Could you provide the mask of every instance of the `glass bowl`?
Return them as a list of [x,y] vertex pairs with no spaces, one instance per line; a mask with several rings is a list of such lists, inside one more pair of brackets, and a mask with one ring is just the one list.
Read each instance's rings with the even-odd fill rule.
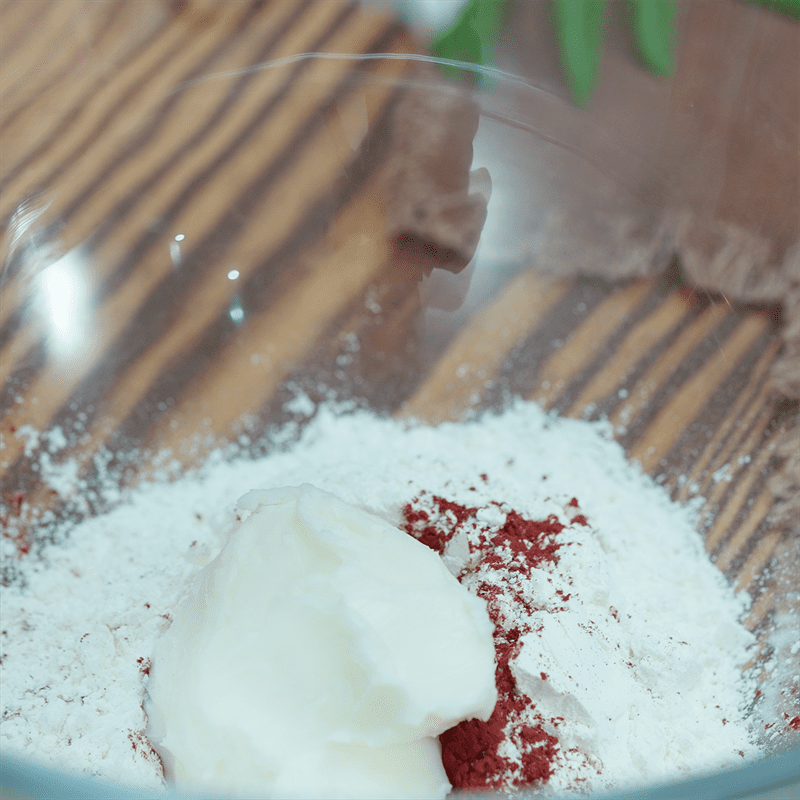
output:
[[[627,453],[683,503],[703,498],[702,531],[710,554],[736,587],[755,596],[747,626],[758,634],[764,652],[779,650],[774,707],[753,709],[759,725],[783,724],[792,679],[796,540],[771,524],[765,485],[778,464],[769,456],[796,410],[755,389],[782,347],[774,306],[737,305],[686,281],[674,248],[674,221],[682,210],[668,174],[592,115],[512,74],[483,69],[489,87],[444,79],[395,20],[341,3],[99,5],[79,14],[69,2],[46,8],[43,19],[20,3],[6,6],[6,59],[16,69],[4,94],[2,128],[4,265],[0,274],[0,416],[4,586],[20,580],[19,564],[56,545],[72,524],[113,507],[127,488],[156,474],[180,475],[199,466],[211,452],[240,456],[265,454],[297,437],[322,402],[431,422],[467,419],[523,396],[562,416],[610,420]],[[797,736],[790,730],[762,763],[681,786],[645,788],[637,797],[721,797],[795,789]],[[3,754],[2,788],[12,796],[127,796],[125,788],[68,776]],[[434,199],[432,220],[414,219],[412,199]],[[66,30],[65,47],[53,48],[47,35]]]

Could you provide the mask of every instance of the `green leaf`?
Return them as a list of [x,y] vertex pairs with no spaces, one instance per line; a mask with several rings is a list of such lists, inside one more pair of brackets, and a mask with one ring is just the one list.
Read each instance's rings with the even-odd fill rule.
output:
[[559,48],[569,87],[574,100],[578,105],[586,106],[592,98],[597,81],[598,69],[608,0],[553,0],[552,11]]
[[[433,55],[442,58],[467,62],[486,66],[492,64],[499,35],[500,26],[507,0],[469,0],[452,27],[443,34],[433,39],[431,46]],[[458,76],[462,71],[458,68],[448,65],[443,67],[443,71],[452,77]],[[479,74],[477,80],[484,85],[491,83],[485,75]]]
[[790,15],[800,17],[800,0],[749,0],[751,2],[766,6],[774,10],[786,13]]
[[675,0],[629,0],[629,6],[635,37],[641,57],[645,63],[653,72],[664,77],[671,77],[674,73],[674,52],[676,29],[677,6]]

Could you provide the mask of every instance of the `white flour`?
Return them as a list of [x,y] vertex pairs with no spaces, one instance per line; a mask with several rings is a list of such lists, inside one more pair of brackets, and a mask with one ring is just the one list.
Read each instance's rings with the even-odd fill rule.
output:
[[235,500],[249,489],[311,483],[400,526],[403,506],[423,492],[465,505],[490,507],[494,500],[534,520],[554,514],[568,524],[565,510],[574,496],[588,521],[560,552],[559,567],[537,574],[538,586],[529,587],[543,608],[570,593],[563,614],[549,616],[511,667],[524,689],[541,692],[542,714],[565,716],[557,731],[561,748],[550,783],[558,791],[578,784],[588,789],[689,777],[691,773],[737,765],[757,755],[745,717],[756,687],[740,670],[753,653],[754,637],[738,624],[747,606],[708,560],[689,509],[672,504],[665,491],[629,464],[603,425],[548,417],[534,404],[521,403],[504,413],[457,425],[414,427],[362,413],[338,416],[323,407],[296,446],[259,460],[211,464],[202,476],[143,486],[124,506],[76,527],[65,543],[45,550],[43,563],[21,562],[28,587],[2,589],[2,717],[0,749],[60,767],[151,788],[163,786],[160,766],[145,737],[146,720],[142,707],[149,657],[190,577],[220,551]]

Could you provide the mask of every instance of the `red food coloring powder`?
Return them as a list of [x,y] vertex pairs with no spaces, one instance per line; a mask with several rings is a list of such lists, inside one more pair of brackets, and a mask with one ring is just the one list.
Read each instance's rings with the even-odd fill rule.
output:
[[9,505],[12,513],[17,516],[21,513],[21,509],[25,498],[23,493],[17,493],[12,495],[9,499]]
[[155,764],[158,771],[163,777],[163,763],[161,758],[145,734],[144,730],[136,730],[128,729],[128,740],[130,741],[133,752],[146,761]]
[[[546,782],[552,774],[554,760],[559,750],[558,738],[543,728],[546,720],[536,712],[534,700],[518,690],[510,665],[519,652],[522,637],[532,629],[518,620],[527,618],[532,609],[519,590],[519,578],[530,577],[532,570],[558,563],[557,550],[564,545],[557,539],[565,527],[553,514],[544,520],[531,520],[512,510],[506,511],[496,502],[491,504],[504,511],[505,519],[501,525],[488,526],[477,519],[477,509],[422,493],[404,508],[404,530],[440,554],[444,553],[448,542],[461,530],[470,534],[469,543],[472,558],[469,569],[458,578],[463,581],[478,572],[483,578],[473,590],[486,601],[494,632],[498,701],[489,720],[467,719],[440,736],[443,766],[454,789],[505,789]],[[509,618],[500,610],[509,606],[519,612]],[[519,755],[513,759],[500,753],[511,751]]]
[[505,546],[515,556],[521,556],[529,570],[547,562],[558,563],[555,553],[562,545],[553,541],[552,536],[562,531],[564,527],[555,516],[550,516],[544,521],[537,522],[525,519],[514,510],[508,514],[505,525],[491,538],[491,544],[499,550]]
[[402,528],[421,542],[441,555],[444,551],[447,543],[454,535],[458,526],[474,515],[477,509],[464,506],[454,503],[437,496],[432,496],[430,501],[433,507],[429,511],[416,506],[422,502],[421,498],[416,498],[404,507],[403,511],[405,522]]
[[16,492],[4,495],[0,508],[4,509],[0,517],[0,535],[14,544],[18,558],[22,558],[31,551],[31,539],[27,527],[20,519],[23,515],[23,506],[25,502],[25,494]]
[[[586,516],[582,514],[579,514],[571,519],[572,524],[579,524],[583,526],[588,526],[589,524]],[[579,508],[579,503],[577,498],[573,497],[568,504],[568,507],[573,508]]]

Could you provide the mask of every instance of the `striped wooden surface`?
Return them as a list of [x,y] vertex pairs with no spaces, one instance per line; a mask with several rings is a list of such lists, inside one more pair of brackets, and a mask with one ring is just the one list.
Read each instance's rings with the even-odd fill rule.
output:
[[764,392],[764,375],[780,346],[773,316],[768,310],[735,310],[723,300],[709,298],[677,283],[670,274],[658,281],[638,280],[615,286],[593,281],[556,280],[533,272],[524,272],[483,308],[457,336],[403,408],[404,413],[436,420],[457,418],[475,406],[501,403],[508,394],[520,395],[568,417],[609,420],[624,449],[680,501],[705,497],[702,513],[708,551],[739,586],[752,589],[783,535],[765,521],[769,506],[764,484],[770,471],[773,450],[782,432],[782,414]]
[[[402,91],[392,82],[408,70],[407,61],[311,59],[268,70],[244,68],[300,52],[358,53],[413,52],[413,42],[391,19],[339,1],[277,0],[263,2],[105,2],[6,0],[1,4],[0,217],[6,261],[0,284],[0,478],[4,503],[4,532],[24,552],[49,536],[51,520],[99,509],[91,490],[86,508],[53,491],[35,470],[49,444],[19,435],[26,427],[63,431],[70,445],[50,456],[56,464],[76,459],[89,486],[111,471],[130,482],[149,463],[147,454],[169,448],[186,464],[194,464],[212,442],[246,435],[253,453],[270,447],[269,426],[304,420],[285,405],[299,388],[316,398],[349,397],[380,411],[438,421],[501,405],[514,394],[571,417],[608,418],[625,449],[681,501],[703,495],[704,533],[717,564],[742,588],[755,589],[784,533],[769,527],[766,484],[785,413],[766,397],[762,380],[779,347],[770,310],[740,309],[682,286],[674,270],[658,280],[606,285],[600,281],[555,279],[519,268],[480,301],[459,327],[426,337],[418,285],[399,274],[385,240],[383,196],[392,114]],[[84,348],[59,354],[37,295],[41,271],[61,254],[86,280],[90,307]],[[749,624],[756,627],[774,608],[770,589],[755,604]]]

